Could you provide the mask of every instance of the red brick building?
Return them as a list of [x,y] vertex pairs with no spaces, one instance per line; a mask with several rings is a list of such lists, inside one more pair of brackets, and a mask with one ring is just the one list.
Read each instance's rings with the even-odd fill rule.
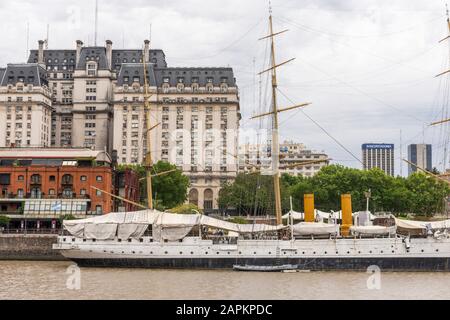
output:
[[[134,196],[139,197],[139,182],[132,172],[114,175],[111,157],[105,152],[86,149],[50,149],[15,148],[11,149],[0,149],[0,215],[6,215],[12,219],[12,228],[26,229],[58,228],[60,216],[71,215],[77,218],[84,218],[91,215],[105,214],[117,209],[117,205],[111,196],[92,188],[93,187],[112,193],[123,189],[125,197]],[[124,175],[123,183],[119,184],[113,180],[119,178]],[[127,205],[125,210],[136,209]],[[118,184],[122,189],[117,189]],[[127,185],[133,183],[132,187]]]

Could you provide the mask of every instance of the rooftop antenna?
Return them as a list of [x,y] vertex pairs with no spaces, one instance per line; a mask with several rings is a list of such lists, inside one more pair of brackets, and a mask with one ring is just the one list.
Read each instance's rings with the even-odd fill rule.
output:
[[49,36],[50,29],[50,25],[48,23],[47,26],[47,32],[45,42],[45,50],[48,50]]
[[27,30],[26,47],[26,54],[25,59],[27,60],[29,52],[29,42],[30,28],[30,24],[28,20],[27,23]]
[[94,42],[94,46],[97,46],[97,42],[98,28],[98,0],[96,0],[95,5],[95,25]]
[[124,27],[122,27],[122,46],[124,50],[125,48],[125,37],[124,32],[125,34],[124,30]]
[[152,44],[152,23],[150,23],[149,30],[149,39]]

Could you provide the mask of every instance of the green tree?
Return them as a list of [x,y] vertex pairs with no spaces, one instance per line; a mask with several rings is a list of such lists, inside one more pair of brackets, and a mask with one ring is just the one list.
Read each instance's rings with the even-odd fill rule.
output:
[[10,218],[4,215],[0,215],[0,226],[2,227],[6,227],[8,226],[10,222]]
[[167,211],[171,212],[169,213],[182,214],[196,214],[197,212],[201,214],[204,212],[197,206],[193,204],[184,204],[179,206],[178,206]]
[[[153,174],[158,174],[174,170],[176,170],[167,174],[160,175],[152,178],[152,192],[155,208],[162,211],[167,209],[175,207],[183,203],[187,198],[187,192],[189,185],[189,178],[183,174],[182,170],[178,170],[176,166],[164,161],[160,161],[153,166],[152,171]],[[137,174],[140,179],[140,186],[141,204],[147,204],[147,199],[146,170],[144,166],[140,165],[120,165],[117,170],[122,171],[128,169],[132,170]]]
[[[450,195],[450,185],[422,173],[416,173],[407,178],[387,176],[383,171],[377,168],[369,170],[360,170],[339,165],[332,165],[323,168],[315,177],[295,177],[283,175],[281,181],[283,211],[289,211],[289,197],[292,196],[295,211],[303,211],[303,200],[304,194],[314,193],[316,208],[324,211],[341,210],[341,195],[348,193],[352,195],[352,206],[354,211],[366,210],[366,201],[365,192],[371,189],[370,208],[371,212],[387,211],[399,215],[409,213],[426,216],[430,216],[443,210],[444,199]],[[261,176],[254,174],[239,174],[233,184],[226,185],[222,190],[219,197],[219,204],[222,209],[235,208],[242,214],[273,214],[274,210],[273,178],[269,176]]]
[[184,175],[182,171],[176,168],[176,166],[164,161],[160,161],[153,166],[153,172],[156,174],[176,170],[167,174],[160,175],[152,178],[152,183],[153,199],[159,200],[164,208],[173,208],[184,203],[187,198],[187,192],[190,182],[188,177]]

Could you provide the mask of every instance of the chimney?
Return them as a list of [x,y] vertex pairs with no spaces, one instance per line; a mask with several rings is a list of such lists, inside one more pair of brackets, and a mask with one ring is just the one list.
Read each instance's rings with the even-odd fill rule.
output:
[[78,64],[80,58],[82,46],[83,46],[83,42],[81,40],[77,40],[76,43],[76,64]]
[[39,40],[38,42],[39,46],[38,53],[38,64],[44,64],[44,42],[43,40]]
[[113,44],[111,40],[107,40],[106,43],[106,53],[107,57],[108,67],[111,71],[112,68],[112,44]]
[[150,42],[149,40],[145,40],[144,43],[145,44],[144,49],[144,61],[148,63],[150,60]]

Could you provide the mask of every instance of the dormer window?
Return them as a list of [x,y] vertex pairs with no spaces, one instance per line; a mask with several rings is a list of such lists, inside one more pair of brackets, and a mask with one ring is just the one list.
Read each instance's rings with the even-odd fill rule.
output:
[[97,63],[93,62],[89,62],[87,65],[87,70],[88,76],[96,76],[97,74]]
[[164,83],[169,83],[170,82],[170,78],[168,77],[164,77],[163,80]]
[[198,92],[199,88],[199,84],[198,83],[194,83],[193,82],[192,87],[193,92]]
[[224,93],[228,91],[228,85],[226,83],[222,83],[221,86],[221,92]]
[[182,83],[178,83],[177,86],[177,90],[178,92],[182,92],[184,89],[184,84]]

